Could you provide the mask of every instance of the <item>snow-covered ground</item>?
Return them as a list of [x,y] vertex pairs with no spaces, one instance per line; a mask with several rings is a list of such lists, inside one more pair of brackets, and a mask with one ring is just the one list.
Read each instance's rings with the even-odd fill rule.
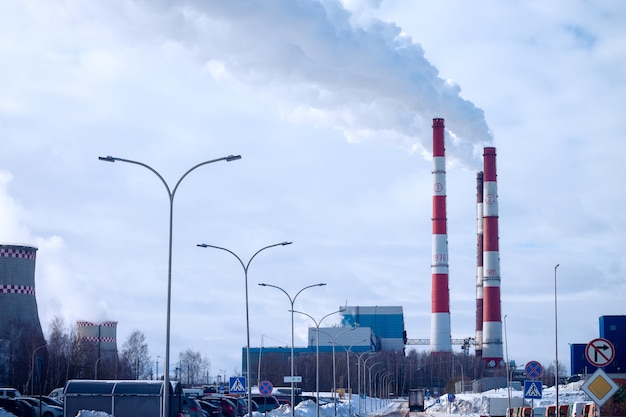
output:
[[[507,389],[500,389],[477,394],[457,394],[453,402],[449,403],[446,395],[441,395],[439,404],[433,399],[429,399],[426,403],[426,413],[434,416],[453,415],[460,417],[477,417],[481,415],[488,415],[489,397],[496,397],[507,398]],[[345,399],[337,403],[336,417],[350,417],[358,414],[360,405],[361,416],[378,416],[390,413],[408,405],[405,400],[381,400],[369,397],[359,400],[358,396],[352,396],[351,402]],[[580,388],[584,381],[580,381],[571,384],[559,386],[559,404],[568,404],[580,401],[589,401],[588,397]],[[305,401],[297,406],[295,410],[296,417],[316,417],[316,404],[311,401]],[[555,403],[556,389],[552,388],[543,388],[542,399],[534,400],[532,404],[536,407],[543,407]],[[335,417],[335,408],[333,403],[320,405],[319,417]],[[291,413],[290,407],[282,406],[280,408],[269,413],[265,417],[289,417]],[[112,417],[106,413],[84,410],[78,415],[82,417]],[[511,398],[523,398],[522,391],[511,390]],[[0,409],[0,417],[14,417],[9,413]],[[259,412],[252,417],[264,417]]]

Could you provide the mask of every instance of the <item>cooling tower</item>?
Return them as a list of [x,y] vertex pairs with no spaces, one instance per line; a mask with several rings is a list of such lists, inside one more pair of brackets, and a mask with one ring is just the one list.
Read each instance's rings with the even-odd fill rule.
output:
[[28,246],[1,244],[0,250],[0,356],[11,359],[0,369],[0,383],[7,382],[15,384],[24,383],[29,374],[29,367],[34,350],[46,344],[43,335],[39,318],[35,292],[35,265],[37,248]]
[[477,263],[476,286],[476,320],[475,349],[476,357],[480,358],[482,354],[483,324],[483,239],[483,171],[477,173]]
[[492,147],[484,147],[484,178],[483,195],[484,199],[483,208],[484,212],[483,223],[483,326],[482,355],[484,363],[490,368],[500,366],[503,362],[503,347],[501,313],[500,284],[500,276],[498,220],[498,206],[496,172],[496,149]]
[[431,316],[431,333],[430,342],[431,352],[451,352],[451,335],[448,278],[448,251],[446,205],[446,183],[445,160],[444,131],[444,119],[436,118],[433,121],[433,193],[432,208],[433,212],[432,225],[432,259],[431,270],[432,278],[431,301],[432,305]]
[[77,331],[79,339],[82,340],[96,343],[98,348],[98,357],[103,357],[111,354],[115,355],[117,351],[116,336],[117,322],[110,321],[98,324],[86,321],[79,321],[77,324]]

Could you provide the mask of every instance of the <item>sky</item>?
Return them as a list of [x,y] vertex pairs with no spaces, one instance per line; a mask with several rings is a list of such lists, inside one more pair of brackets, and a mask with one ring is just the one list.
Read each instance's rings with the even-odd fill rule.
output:
[[[171,310],[171,366],[186,348],[207,356],[211,375],[241,373],[241,350],[246,344],[246,292],[244,268],[229,252],[196,246],[202,243],[228,248],[246,262],[262,247],[289,240],[294,244],[267,249],[255,256],[248,269],[248,319],[251,346],[290,346],[291,337],[290,299],[277,289],[257,286],[263,282],[281,287],[292,297],[307,285],[328,284],[300,292],[293,307],[318,319],[344,305],[403,306],[407,337],[416,339],[430,336],[432,141],[432,118],[443,117],[446,125],[447,195],[450,306],[452,339],[475,336],[476,230],[476,171],[481,170],[483,146],[497,147],[502,309],[508,357],[521,365],[533,359],[547,365],[556,359],[569,366],[569,343],[587,343],[598,336],[598,317],[624,314],[626,236],[624,143],[626,96],[626,4],[610,1],[497,2],[368,0],[220,1],[33,1],[0,3],[0,241],[37,246],[36,293],[40,319],[46,335],[53,317],[62,317],[68,326],[78,320],[118,322],[118,349],[134,329],[145,333],[151,357],[162,366],[165,347],[169,214],[168,192],[155,174],[141,166],[97,159],[108,155],[149,164],[173,188],[187,170],[204,161],[240,154],[242,159],[200,166],[183,179],[174,196]],[[295,346],[305,346],[309,319],[299,315],[294,320]],[[422,352],[429,346],[408,346]],[[337,324],[333,316],[323,324]]]

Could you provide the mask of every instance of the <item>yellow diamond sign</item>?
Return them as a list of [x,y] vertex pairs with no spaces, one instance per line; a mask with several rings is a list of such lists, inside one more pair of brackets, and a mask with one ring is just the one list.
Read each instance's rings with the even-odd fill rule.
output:
[[598,368],[594,373],[580,388],[589,395],[595,403],[601,406],[620,388],[605,372]]

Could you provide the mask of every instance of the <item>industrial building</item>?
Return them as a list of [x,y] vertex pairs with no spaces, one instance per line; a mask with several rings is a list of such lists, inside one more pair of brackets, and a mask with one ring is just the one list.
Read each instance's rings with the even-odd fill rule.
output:
[[[626,372],[626,315],[612,316],[599,316],[599,337],[608,340],[613,345],[615,354],[614,360],[602,369],[609,374],[620,374]],[[572,375],[579,374],[585,375],[593,373],[597,368],[588,361],[585,352],[588,343],[572,343],[570,346],[570,370]]]
[[[348,350],[355,353],[390,351],[404,352],[406,340],[403,311],[402,306],[347,306],[340,307],[341,325],[333,327],[309,327],[308,334],[308,347],[294,347],[294,354],[295,358],[314,356],[317,352],[328,353],[334,350],[345,356]],[[267,374],[266,368],[274,366],[278,363],[286,364],[290,362],[291,346],[282,346],[278,347],[250,347],[251,378],[253,384],[265,378]],[[245,375],[247,369],[246,354],[245,346],[242,350],[242,369]]]

